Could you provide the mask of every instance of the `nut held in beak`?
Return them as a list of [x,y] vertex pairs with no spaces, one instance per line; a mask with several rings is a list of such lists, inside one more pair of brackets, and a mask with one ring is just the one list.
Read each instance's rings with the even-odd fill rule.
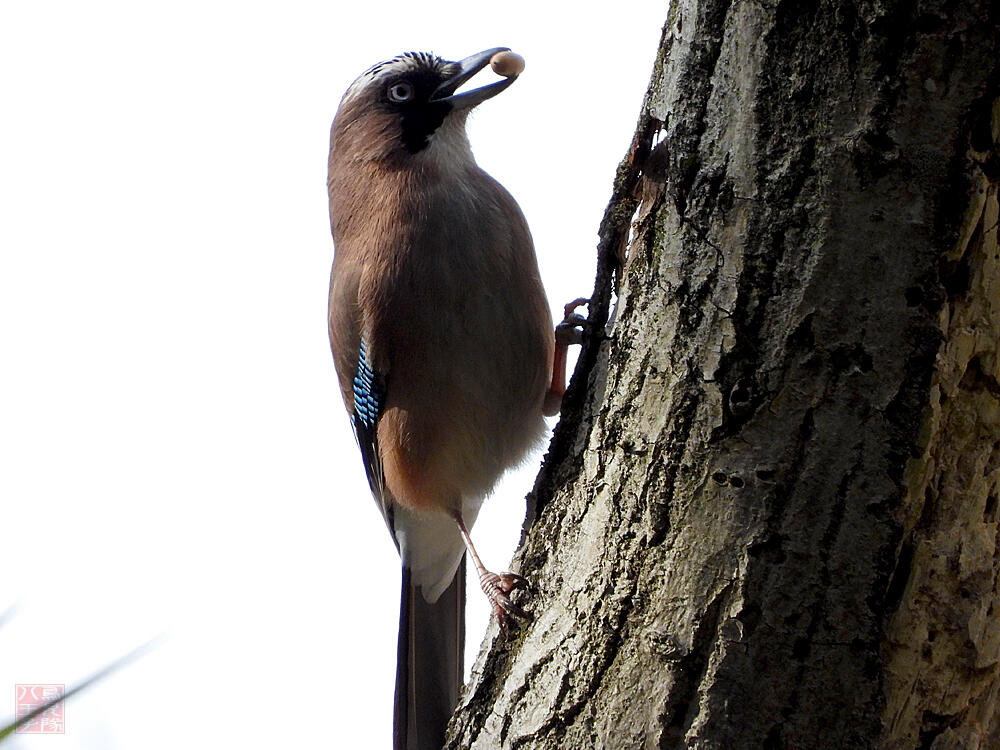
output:
[[523,57],[509,50],[499,52],[490,59],[490,64],[493,71],[500,76],[510,77],[519,75],[525,69],[525,62]]

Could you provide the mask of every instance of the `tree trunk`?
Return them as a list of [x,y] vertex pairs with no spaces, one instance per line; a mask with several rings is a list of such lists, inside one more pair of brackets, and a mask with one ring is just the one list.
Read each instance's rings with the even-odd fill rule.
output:
[[452,725],[451,748],[1000,748],[1000,628],[997,585],[1000,566],[1000,252],[997,244],[1000,171],[1000,8],[993,0],[732,2],[728,0],[674,0],[632,147],[620,169],[601,231],[598,274],[587,339],[547,459],[531,497],[526,534],[513,566],[532,581],[532,621],[504,639],[493,629]]

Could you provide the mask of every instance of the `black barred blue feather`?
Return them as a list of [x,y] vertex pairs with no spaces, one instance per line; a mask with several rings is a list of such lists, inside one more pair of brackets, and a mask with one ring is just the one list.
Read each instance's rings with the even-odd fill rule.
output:
[[358,362],[353,383],[354,408],[351,417],[370,487],[377,500],[385,507],[384,486],[380,454],[378,448],[377,427],[385,396],[385,381],[374,369],[367,343],[362,338],[359,348]]
[[381,401],[384,394],[384,388],[379,388],[370,362],[367,344],[363,339],[360,343],[357,371],[353,380],[354,410],[354,419],[359,420],[367,429],[374,429],[381,409]]

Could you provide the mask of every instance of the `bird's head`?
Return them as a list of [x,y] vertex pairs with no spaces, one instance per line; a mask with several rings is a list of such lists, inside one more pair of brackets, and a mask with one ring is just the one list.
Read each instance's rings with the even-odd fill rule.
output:
[[408,52],[372,66],[354,81],[343,96],[334,121],[331,137],[331,158],[341,162],[376,161],[405,166],[414,159],[439,163],[471,161],[472,157],[465,131],[465,119],[471,109],[510,86],[521,70],[518,64],[506,70],[494,62],[494,69],[504,75],[504,79],[469,91],[458,92],[459,88],[501,53],[515,57],[504,47],[486,50],[456,62],[445,60],[430,53]]

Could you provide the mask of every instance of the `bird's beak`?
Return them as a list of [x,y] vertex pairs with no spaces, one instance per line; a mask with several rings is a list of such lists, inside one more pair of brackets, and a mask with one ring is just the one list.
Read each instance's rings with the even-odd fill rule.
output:
[[489,64],[492,57],[498,53],[510,50],[505,47],[497,47],[472,55],[454,64],[457,69],[456,73],[439,86],[431,96],[431,102],[447,102],[456,110],[469,109],[494,96],[510,86],[518,76],[512,75],[503,80],[482,87],[458,94],[455,93],[458,88]]

